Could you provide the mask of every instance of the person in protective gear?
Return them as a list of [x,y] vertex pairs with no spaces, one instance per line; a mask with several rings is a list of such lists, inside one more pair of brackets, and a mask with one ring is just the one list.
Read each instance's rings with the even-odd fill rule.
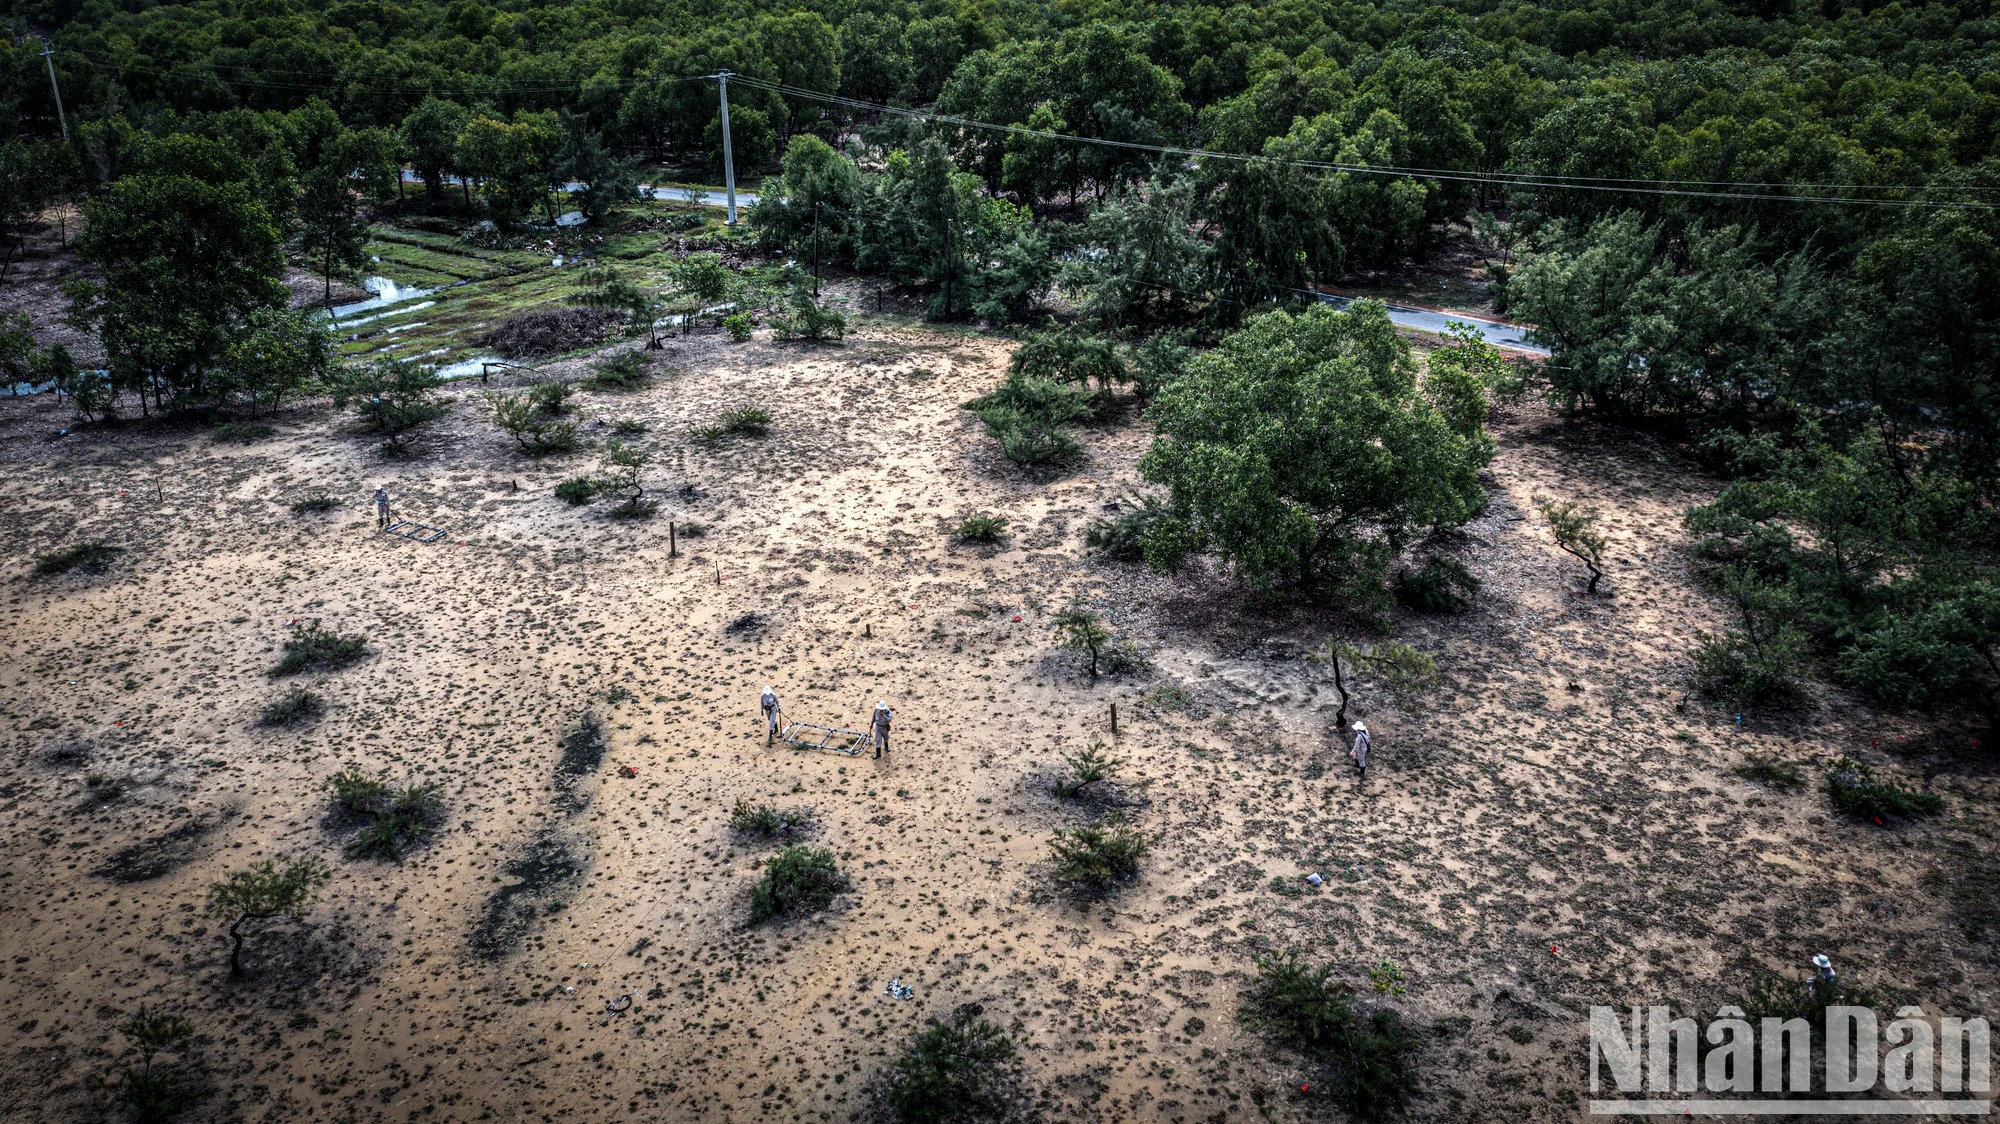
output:
[[774,687],[768,685],[763,689],[760,699],[760,705],[767,723],[767,745],[773,741],[779,729],[779,723],[782,708]]
[[889,738],[892,719],[892,712],[885,701],[878,701],[874,710],[871,725],[871,732],[875,746],[874,759],[878,759],[889,749]]

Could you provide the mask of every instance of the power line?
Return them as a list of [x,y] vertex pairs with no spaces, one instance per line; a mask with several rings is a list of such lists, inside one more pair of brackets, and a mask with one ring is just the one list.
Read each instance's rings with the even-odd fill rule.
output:
[[[1488,172],[1315,161],[1084,136],[867,101],[731,73],[737,82],[766,92],[854,109],[971,129],[1164,156],[1243,163],[1264,162],[1322,172],[1467,183],[1519,190],[1557,190],[1725,200],[1891,207],[1942,210],[1994,210],[1997,204],[1964,200],[1892,199],[1816,194],[1781,194],[1739,189],[1762,188],[1799,193],[1832,191],[1993,192],[2000,188],[1975,185],[1884,185],[1757,181],[1712,181],[1570,176],[1533,173]],[[645,84],[720,80],[716,74],[595,78],[555,85],[532,86],[394,87],[284,83],[217,75],[222,82],[259,88],[311,91],[360,90],[379,93],[500,95],[575,92],[592,83],[626,87]],[[149,63],[101,58],[75,48],[62,48],[100,65],[147,70],[162,75],[174,72]],[[210,69],[251,70],[227,64],[203,62]]]
[[[213,77],[226,84],[257,88],[317,92],[362,91],[371,93],[433,95],[465,94],[480,95],[530,94],[576,92],[589,85],[598,84],[624,88],[643,84],[701,81],[711,79],[713,75],[605,77],[596,76],[569,83],[529,86],[506,86],[475,84],[430,87],[361,85],[351,82],[311,83],[284,82],[235,77],[218,73]],[[115,68],[121,71],[134,69],[162,76],[172,76],[182,72],[182,68],[169,67],[138,60],[109,58],[66,45],[61,50],[103,67]],[[264,73],[266,69],[204,61],[189,65],[199,68]],[[338,79],[339,75],[323,72],[290,71],[297,74]]]
[[[1251,163],[1260,161],[1319,171],[1403,178],[1420,178],[1515,188],[1592,191],[1680,197],[1936,209],[1995,210],[1995,204],[1944,200],[1900,200],[1814,195],[1785,195],[1744,192],[1684,190],[1666,186],[1623,186],[1593,182],[1586,177],[1529,176],[1515,173],[1513,178],[1477,173],[1414,170],[1405,168],[1303,160],[1065,134],[1018,125],[1006,125],[935,112],[885,105],[739,76],[738,82],[775,93],[926,121],[1042,139],[1178,157]],[[1933,190],[1929,187],[1904,187],[1897,190]],[[1634,181],[1649,184],[1669,184],[1674,181]],[[1790,188],[1806,188],[1813,185],[1781,185]]]
[[[1227,295],[1222,291],[1196,292],[1161,281],[1128,278],[1127,283],[1142,288],[1170,291],[1196,302],[1218,302],[1253,308],[1280,301],[1279,294],[1290,294],[1321,303],[1350,299],[1316,290],[1276,284],[1266,279],[1243,277],[1243,282],[1272,295],[1268,300],[1247,300]],[[900,224],[915,235],[934,234],[934,229],[927,230],[918,218],[908,214],[856,212],[822,203],[815,203],[815,211],[845,217],[861,223]],[[1048,259],[1063,265],[1095,266],[1091,259],[1053,250],[1046,255]],[[947,271],[953,258],[947,245],[945,257]],[[1482,319],[1466,314],[1461,320]],[[952,220],[946,218],[947,231]],[[1453,314],[1443,313],[1449,320]]]

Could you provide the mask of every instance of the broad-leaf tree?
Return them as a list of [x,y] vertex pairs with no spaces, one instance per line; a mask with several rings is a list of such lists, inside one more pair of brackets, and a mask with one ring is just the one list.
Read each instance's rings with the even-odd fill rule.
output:
[[70,285],[72,323],[98,333],[117,384],[151,393],[155,405],[190,405],[214,399],[213,371],[238,329],[254,311],[284,307],[288,296],[280,280],[282,235],[254,180],[251,166],[220,142],[178,133],[147,145],[140,170],[120,179],[87,205],[88,230],[76,240],[77,255],[96,270],[97,279]]
[[[447,187],[447,175],[458,167],[457,158],[458,137],[468,118],[465,110],[454,102],[427,96],[403,121],[404,150],[417,176],[425,183],[425,201],[434,206],[444,198]],[[465,195],[469,203],[469,186]]]
[[1139,466],[1145,479],[1169,488],[1169,515],[1147,536],[1146,555],[1157,566],[1174,569],[1192,555],[1210,551],[1256,587],[1285,582],[1317,594],[1342,589],[1370,597],[1379,595],[1387,562],[1418,533],[1462,523],[1478,511],[1483,497],[1475,475],[1487,455],[1480,434],[1465,434],[1424,394],[1408,349],[1378,302],[1362,301],[1345,313],[1320,305],[1298,315],[1279,312],[1262,315],[1189,364],[1184,374],[1161,389],[1152,409],[1157,437]]

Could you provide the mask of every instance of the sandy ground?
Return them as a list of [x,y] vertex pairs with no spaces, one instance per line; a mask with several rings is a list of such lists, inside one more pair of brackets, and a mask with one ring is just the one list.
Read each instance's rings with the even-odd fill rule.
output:
[[[1331,686],[1301,654],[1331,632],[1367,639],[1357,621],[1259,600],[1206,570],[1170,579],[1089,558],[1084,527],[1133,487],[1146,427],[1132,418],[1088,432],[1089,461],[1069,473],[1029,475],[1003,462],[960,405],[998,380],[1006,342],[871,323],[838,348],[674,340],[674,375],[636,393],[579,395],[593,443],[619,418],[646,422],[662,511],[637,524],[555,501],[553,483],[594,467],[595,454],[523,460],[467,393],[412,459],[390,460],[326,409],[287,412],[262,444],[215,444],[204,431],[132,426],[53,441],[54,401],[0,402],[0,456],[7,464],[0,782],[0,1117],[25,1121],[97,1118],[86,1078],[109,1072],[124,1045],[114,1028],[142,1003],[187,1013],[215,1090],[191,1117],[216,1120],[868,1120],[881,1070],[922,1019],[969,1001],[1022,1028],[1027,1081],[1046,1120],[1297,1120],[1340,1116],[1297,1088],[1306,1071],[1237,1026],[1240,987],[1257,954],[1292,947],[1335,962],[1362,988],[1379,960],[1400,962],[1409,990],[1389,999],[1425,1030],[1421,1120],[1579,1119],[1584,1009],[1591,1003],[1722,1002],[1760,965],[1792,970],[1823,949],[1886,1000],[1990,1011],[1997,977],[1980,922],[1991,896],[1992,776],[1945,735],[1828,693],[1805,713],[1735,716],[1683,697],[1691,641],[1724,620],[1690,573],[1678,516],[1713,489],[1672,447],[1523,410],[1498,418],[1489,512],[1444,544],[1487,583],[1472,614],[1392,620],[1398,636],[1437,655],[1446,685],[1409,713],[1360,691],[1377,752],[1361,784],[1331,736]],[[1050,884],[1048,835],[1103,812],[1050,791],[1061,753],[1100,738],[1126,759],[1127,814],[1156,841],[1138,884],[1086,901]],[[745,930],[748,891],[770,847],[730,834],[725,818],[738,797],[810,813],[809,838],[838,852],[854,890],[817,918]],[[322,785],[346,765],[444,783],[447,827],[402,865],[347,859]],[[1807,765],[1850,751],[1948,797],[1942,820],[1887,829],[1836,821],[1817,785],[1787,794],[1731,773],[1752,748]],[[257,858],[305,851],[325,857],[335,878],[302,923],[267,921],[250,938],[244,979],[227,975],[227,935],[201,911],[208,884]],[[332,710],[302,730],[258,729],[257,713],[286,688],[264,675],[296,617],[367,635],[373,655],[355,668],[306,678]],[[896,745],[883,761],[764,745],[754,700],[770,682],[793,717],[854,727],[879,697],[898,709]],[[1602,505],[1615,546],[1605,593],[1591,598],[1531,507],[1543,492]],[[1051,614],[1079,594],[1097,605],[1150,666],[1093,682],[1056,646]],[[93,538],[126,550],[104,574],[31,578],[32,555]],[[703,447],[687,433],[746,402],[774,412],[772,435]],[[449,532],[433,546],[375,533],[366,497],[384,482],[406,515]],[[588,711],[610,735],[601,768],[559,776],[560,737]],[[1008,516],[1011,535],[993,548],[955,543],[946,525],[976,509]],[[292,516],[290,503],[323,492],[343,501],[331,515]],[[667,521],[708,525],[670,558]]]

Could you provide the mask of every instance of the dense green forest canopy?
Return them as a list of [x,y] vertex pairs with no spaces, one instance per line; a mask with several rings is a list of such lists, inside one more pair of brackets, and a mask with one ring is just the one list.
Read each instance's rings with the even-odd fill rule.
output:
[[[1272,306],[1303,307],[1317,285],[1419,259],[1451,237],[1484,246],[1496,303],[1534,326],[1552,355],[1525,379],[1557,409],[1686,434],[1731,483],[1689,522],[1741,621],[1697,661],[1705,683],[1753,702],[1781,699],[1807,662],[1895,703],[1993,705],[2000,623],[1993,509],[2000,496],[2000,27],[1989,2],[1578,0],[1572,5],[1284,0],[1274,3],[574,3],[15,0],[0,112],[0,219],[10,234],[53,201],[82,201],[90,228],[77,247],[98,278],[72,293],[72,316],[104,340],[115,385],[150,391],[157,404],[274,397],[260,354],[322,355],[324,348],[243,343],[297,335],[273,283],[281,246],[329,277],[355,260],[367,206],[392,204],[405,166],[427,185],[421,206],[473,210],[501,225],[554,219],[557,193],[594,220],[631,194],[638,160],[698,166],[720,154],[715,70],[731,70],[733,148],[742,171],[767,173],[750,228],[767,248],[804,252],[927,295],[933,315],[1015,325],[1047,316],[1056,290],[1074,330],[1145,341],[1145,356],[1216,344]],[[1213,360],[1145,376],[1152,389],[1225,369]],[[1239,341],[1237,381],[1255,386],[1262,354]],[[67,102],[67,143],[51,92],[51,62]]]
[[[697,143],[713,109],[712,87],[674,81],[721,68],[809,90],[880,101],[956,104],[1020,123],[1045,99],[1072,130],[1099,137],[1121,126],[1248,152],[1291,130],[1294,120],[1335,112],[1347,137],[1381,108],[1399,115],[1413,166],[1462,169],[1520,167],[1669,178],[1907,183],[1990,155],[2000,114],[2000,30],[1987,3],[1630,3],[1427,6],[1344,1],[1252,4],[990,3],[863,4],[505,3],[360,0],[173,4],[17,0],[8,7],[15,27],[50,37],[71,112],[86,120],[111,114],[298,108],[321,97],[351,126],[397,126],[430,94],[502,112],[570,110],[632,147]],[[4,107],[8,132],[51,132],[55,112],[36,42],[20,41],[12,52]],[[818,107],[751,93],[746,100],[788,126]],[[1136,45],[1135,59],[1106,49],[1108,39]]]

